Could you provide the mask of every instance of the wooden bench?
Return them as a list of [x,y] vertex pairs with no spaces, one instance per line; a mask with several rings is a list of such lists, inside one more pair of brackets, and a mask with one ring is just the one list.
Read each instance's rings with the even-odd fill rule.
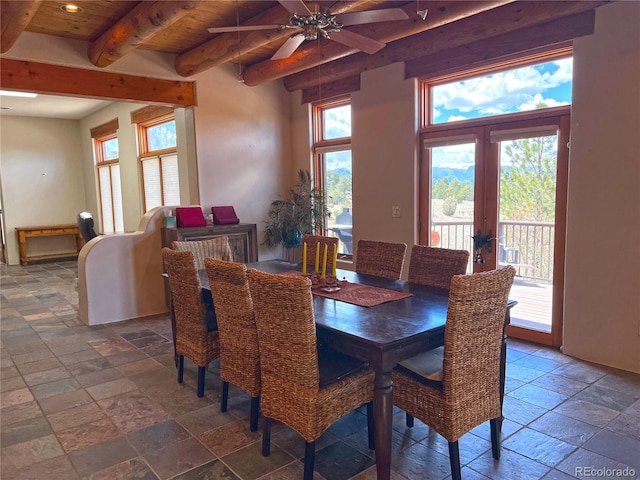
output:
[[[39,226],[29,227],[16,227],[18,239],[20,265],[28,265],[29,261],[69,257],[73,256],[77,257],[84,244],[84,241],[80,233],[78,226],[74,224],[66,225]],[[39,255],[29,255],[27,249],[27,238],[44,237],[61,236],[62,235],[73,235],[75,238],[75,243],[76,247],[75,251],[68,252],[54,253]]]

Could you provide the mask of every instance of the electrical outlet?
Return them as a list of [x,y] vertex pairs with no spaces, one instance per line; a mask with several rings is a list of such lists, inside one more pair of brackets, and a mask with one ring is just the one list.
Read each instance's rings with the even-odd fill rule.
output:
[[401,207],[399,206],[392,206],[392,215],[391,213],[392,218],[400,218],[401,216]]

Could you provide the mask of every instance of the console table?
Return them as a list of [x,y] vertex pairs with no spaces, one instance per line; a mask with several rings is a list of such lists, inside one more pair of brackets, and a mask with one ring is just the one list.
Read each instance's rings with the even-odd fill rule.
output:
[[[75,256],[77,257],[84,244],[84,241],[80,233],[78,226],[74,224],[66,225],[39,226],[29,227],[16,227],[18,239],[20,265],[27,265],[29,261],[38,260],[60,258]],[[75,243],[76,247],[75,251],[38,255],[29,255],[27,251],[27,238],[44,237],[61,236],[63,235],[73,235],[75,238]]]
[[181,228],[162,228],[162,246],[171,248],[172,241],[187,241],[204,240],[216,237],[227,236],[234,256],[234,261],[241,263],[249,263],[258,261],[258,250],[257,229],[256,224],[245,224],[244,223],[229,225],[213,225],[201,227]]

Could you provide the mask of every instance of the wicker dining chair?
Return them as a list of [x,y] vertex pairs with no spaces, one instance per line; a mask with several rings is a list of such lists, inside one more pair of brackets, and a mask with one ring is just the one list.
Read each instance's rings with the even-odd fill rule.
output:
[[485,421],[490,420],[493,459],[500,459],[499,423],[502,411],[501,402],[500,369],[502,338],[508,298],[515,273],[514,267],[507,266],[496,270],[475,274],[454,276],[451,281],[445,333],[443,362],[434,365],[427,356],[421,355],[405,360],[396,366],[392,375],[394,404],[435,430],[448,441],[452,478],[461,479],[458,440],[467,432]]
[[386,242],[366,240],[359,240],[357,246],[355,265],[355,269],[357,273],[368,274],[393,279],[400,279],[407,245],[403,243]]
[[442,248],[437,248],[421,245],[413,245],[409,264],[408,281],[414,283],[442,288],[449,289],[452,276],[466,274],[469,257],[469,252],[465,250],[458,250]]
[[323,259],[323,255],[325,244],[328,248],[328,266],[331,266],[331,260],[333,257],[333,251],[334,245],[337,247],[339,239],[337,237],[333,237],[316,235],[304,234],[302,240],[303,243],[307,242],[307,265],[315,266],[316,252],[318,244],[320,244],[320,250],[319,257],[321,266]]
[[[408,282],[448,289],[450,288],[451,278],[455,275],[461,275],[466,273],[469,256],[469,252],[465,250],[458,250],[432,247],[421,245],[413,245],[410,258],[408,277]],[[429,362],[442,363],[443,347],[422,354],[430,358]],[[411,428],[414,424],[414,418],[406,412],[406,425]]]
[[317,342],[310,282],[308,278],[276,275],[250,269],[247,273],[254,309],[258,334],[262,388],[261,401],[261,410],[265,420],[263,434],[262,455],[267,456],[270,451],[270,434],[272,418],[296,430],[305,439],[304,480],[311,480],[313,476],[315,449],[315,441],[336,421],[363,404],[367,404],[369,432],[369,446],[373,446],[373,422],[372,407],[374,374],[367,364],[347,355],[318,346]]
[[227,411],[229,382],[248,392],[251,397],[250,430],[256,432],[259,415],[260,389],[260,358],[254,312],[244,264],[206,258],[204,263],[208,276],[217,319],[220,342],[220,376],[222,380],[221,412]]
[[204,394],[204,383],[206,369],[210,362],[220,356],[219,334],[216,325],[207,319],[206,308],[203,302],[201,288],[192,253],[188,251],[182,252],[164,247],[162,253],[165,269],[168,276],[172,302],[176,321],[175,344],[175,351],[178,356],[178,382],[183,383],[184,365],[184,357],[191,359],[198,367],[197,395],[201,398]]
[[204,258],[213,258],[228,261],[234,261],[233,254],[227,236],[210,238],[206,240],[192,241],[172,241],[172,249],[180,251],[189,251],[193,253],[194,260],[197,270],[202,270],[205,268],[204,263]]

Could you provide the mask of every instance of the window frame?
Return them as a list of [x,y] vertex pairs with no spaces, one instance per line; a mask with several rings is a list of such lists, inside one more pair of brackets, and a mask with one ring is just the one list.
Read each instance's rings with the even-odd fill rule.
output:
[[140,177],[141,177],[142,197],[143,209],[146,214],[147,210],[147,194],[145,186],[144,165],[144,161],[158,159],[160,196],[161,204],[158,206],[166,206],[165,191],[164,192],[163,163],[165,157],[178,156],[177,147],[177,137],[176,140],[176,146],[155,150],[149,150],[149,129],[164,124],[176,121],[174,112],[169,113],[165,113],[147,120],[141,121],[137,124]]
[[[118,140],[118,133],[119,123],[117,119],[102,125],[91,129],[91,135],[93,142],[94,159],[96,171],[97,190],[98,202],[100,210],[100,220],[101,230],[105,233],[115,233],[124,231],[124,221],[122,207],[122,203],[121,183],[118,177],[120,196],[117,202],[114,196],[115,187],[113,182],[114,174],[114,170],[117,166],[119,176],[119,147],[118,150],[118,158],[105,159],[105,143],[112,140]],[[112,229],[106,228],[104,223],[105,215],[103,199],[103,182],[101,176],[101,170],[107,169],[109,178],[110,216]],[[116,205],[120,205],[120,211],[116,215]],[[118,225],[118,218],[122,224]],[[117,226],[121,227],[120,231]]]
[[[448,130],[454,126],[465,127],[472,124],[471,122],[480,122],[484,119],[499,119],[503,118],[516,119],[520,116],[526,118],[529,112],[515,112],[497,115],[474,118],[434,124],[432,120],[432,111],[430,107],[432,103],[432,88],[441,85],[505,71],[528,66],[540,64],[571,57],[573,56],[573,46],[568,46],[531,55],[527,55],[513,59],[491,63],[483,66],[459,71],[454,73],[436,76],[423,77],[419,79],[419,105],[420,127],[421,132],[427,130],[431,131],[435,128],[440,128],[446,126]],[[564,109],[567,106],[557,106],[539,110]]]
[[[350,151],[353,155],[352,146],[352,135],[330,139],[324,139],[324,112],[331,109],[342,107],[348,105],[351,109],[351,97],[348,95],[323,101],[312,103],[312,144],[311,149],[313,160],[313,179],[315,187],[321,189],[325,192],[325,202],[328,194],[327,185],[325,154],[334,152],[345,151]],[[343,253],[338,258],[345,260],[352,260],[354,255]],[[327,235],[328,229],[326,224],[324,230],[318,234],[323,235]]]
[[119,163],[119,157],[112,159],[105,159],[105,153],[104,144],[109,141],[118,139],[117,131],[100,137],[94,138],[94,147],[96,158],[96,166],[103,166],[105,165]]

